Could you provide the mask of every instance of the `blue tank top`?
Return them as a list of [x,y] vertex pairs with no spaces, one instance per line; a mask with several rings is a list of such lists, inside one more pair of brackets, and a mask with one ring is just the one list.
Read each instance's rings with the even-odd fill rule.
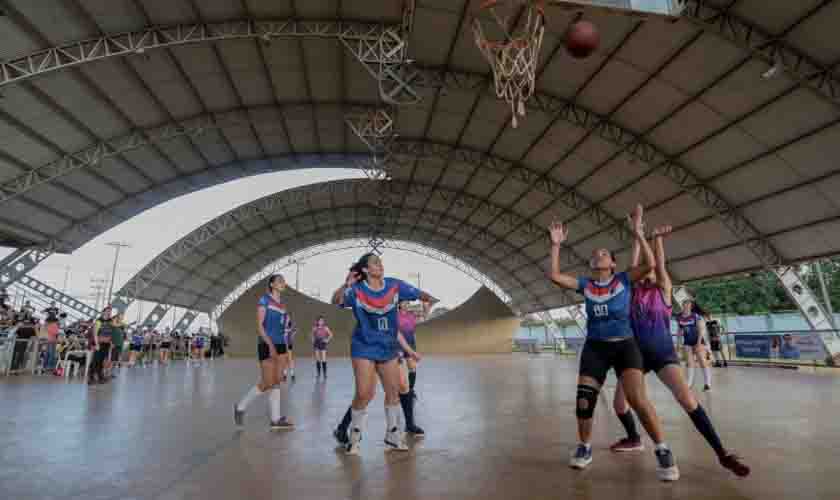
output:
[[615,275],[610,279],[603,283],[587,278],[578,278],[578,292],[584,295],[587,318],[587,339],[598,340],[609,340],[633,337],[633,333],[630,322],[630,308],[632,285],[626,271]]
[[266,311],[263,322],[263,327],[266,333],[274,344],[285,344],[286,340],[286,331],[288,319],[287,309],[285,304],[275,299],[269,294],[264,294],[258,302],[258,308],[265,308]]
[[144,336],[141,334],[133,334],[131,340],[131,344],[135,346],[141,346],[143,343]]
[[634,334],[640,347],[644,352],[661,353],[670,353],[673,349],[673,341],[671,335],[671,328],[672,306],[667,305],[664,298],[662,289],[648,281],[635,284],[633,289],[631,313],[631,322]]
[[682,331],[684,339],[684,343],[691,344],[697,343],[699,334],[698,326],[698,322],[703,320],[696,313],[692,313],[687,316],[680,314],[677,318],[677,323]]

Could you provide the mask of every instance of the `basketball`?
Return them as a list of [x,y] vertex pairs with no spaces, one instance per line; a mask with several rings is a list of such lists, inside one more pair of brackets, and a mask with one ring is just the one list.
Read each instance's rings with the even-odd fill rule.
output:
[[588,21],[582,21],[574,22],[569,28],[566,39],[566,47],[569,53],[575,58],[585,58],[598,48],[600,41],[600,36],[598,31],[594,24]]

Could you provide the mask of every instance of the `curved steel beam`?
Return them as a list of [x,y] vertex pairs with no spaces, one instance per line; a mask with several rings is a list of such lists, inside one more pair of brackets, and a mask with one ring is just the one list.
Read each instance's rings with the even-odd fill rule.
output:
[[139,54],[152,50],[190,44],[209,43],[226,40],[247,39],[260,39],[268,41],[274,38],[334,38],[346,44],[374,45],[389,33],[401,32],[403,25],[359,21],[279,19],[271,20],[239,19],[228,21],[160,26],[151,26],[139,31],[110,34],[55,46],[26,55],[0,62],[0,87],[36,77],[43,74],[108,58]]
[[[227,277],[239,272],[239,265],[244,263],[261,264],[255,258],[265,255],[278,247],[279,240],[262,246],[247,255],[239,252],[226,242],[221,250],[208,254],[202,254],[203,260],[191,269],[181,268],[185,273],[194,272],[199,277],[213,285],[223,288],[227,286],[224,281]],[[422,228],[423,243],[432,243],[440,250],[456,257],[465,256],[464,260],[488,275],[495,276],[495,280],[501,283],[507,282],[504,276],[500,276],[493,270],[504,269],[501,264],[503,259],[493,258],[482,250],[453,246],[444,233],[437,232]],[[340,228],[353,230],[342,236],[355,238],[367,235],[366,226],[360,225],[360,218],[357,214],[352,223],[334,224],[324,229],[317,228],[306,232],[296,232],[291,241],[296,242],[290,246],[297,250],[300,246],[299,240],[317,239],[323,235],[327,240],[336,237],[331,233]],[[205,264],[228,250],[239,253],[242,261],[217,278],[211,278],[196,272]],[[411,214],[419,220],[431,215],[436,217],[426,221],[439,227],[455,223],[462,224],[463,220],[432,210],[411,209],[405,209],[405,213]],[[313,219],[322,214],[333,214],[335,209],[362,209],[370,212],[363,215],[373,220],[376,215],[372,206],[354,204],[308,211],[295,215],[295,218],[305,217]],[[503,241],[499,238],[485,233],[484,228],[467,223],[463,227],[479,241],[489,243],[488,248]],[[244,234],[243,239],[267,229],[273,229],[282,224],[288,224],[294,228],[294,219],[290,219],[267,224]],[[540,262],[527,256],[521,256],[526,263],[522,267],[533,266],[540,269]],[[513,275],[509,278],[515,281],[517,286],[527,291],[527,284]],[[383,237],[394,236],[398,239],[405,236],[389,230]],[[165,303],[172,294],[168,294],[160,300]],[[207,287],[199,292],[204,295],[211,287]],[[178,266],[175,262],[170,266]]]
[[809,88],[836,106],[840,106],[840,76],[834,71],[836,67],[825,66],[811,56],[785,40],[785,36],[767,32],[755,24],[734,13],[726,6],[715,5],[707,0],[683,0],[685,5],[681,16],[706,31],[716,34],[747,52],[754,58],[760,59],[772,66],[780,65],[786,73],[801,85]]
[[[203,244],[213,239],[219,234],[239,225],[243,221],[287,206],[302,205],[308,207],[312,197],[319,194],[325,194],[332,199],[335,194],[352,192],[357,202],[350,206],[372,207],[369,202],[361,203],[359,193],[375,189],[374,183],[366,180],[354,180],[352,181],[336,181],[308,186],[274,194],[241,206],[211,221],[192,232],[171,246],[154,259],[126,283],[117,294],[126,301],[134,300],[147,287],[172,263],[181,259]],[[438,196],[445,200],[454,199],[457,205],[480,209],[512,226],[517,225],[530,234],[544,234],[544,229],[531,223],[521,216],[505,208],[473,196],[444,189],[431,190],[431,186],[417,183],[411,184],[392,180],[388,185],[389,192],[396,194],[420,194]],[[486,232],[486,228],[474,227],[469,238],[489,240],[490,245],[501,243],[510,244]],[[583,265],[587,260],[569,251],[566,255],[574,262]],[[532,259],[523,256],[527,261]],[[334,206],[331,200],[330,207]]]
[[[221,316],[227,308],[235,302],[246,292],[272,274],[279,272],[293,264],[292,262],[337,252],[355,249],[364,249],[369,248],[369,241],[365,239],[338,240],[324,244],[318,244],[279,258],[274,262],[256,273],[225,296],[213,310],[213,314],[217,317]],[[492,279],[475,268],[468,263],[448,254],[427,246],[418,243],[402,240],[390,240],[383,243],[380,248],[414,253],[421,256],[427,257],[447,265],[471,278],[490,290],[504,303],[512,306],[512,300]],[[282,259],[285,263],[279,264]],[[192,307],[199,303],[195,302]]]

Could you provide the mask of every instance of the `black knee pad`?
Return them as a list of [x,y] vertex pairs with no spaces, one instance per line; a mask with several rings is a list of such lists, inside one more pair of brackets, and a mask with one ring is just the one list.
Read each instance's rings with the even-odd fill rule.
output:
[[578,385],[577,390],[577,397],[576,416],[581,419],[589,419],[593,418],[595,409],[598,399],[599,390],[587,385]]

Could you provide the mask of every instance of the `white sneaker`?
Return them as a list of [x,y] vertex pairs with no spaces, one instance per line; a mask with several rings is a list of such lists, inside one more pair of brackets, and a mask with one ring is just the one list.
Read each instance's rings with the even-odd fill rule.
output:
[[680,476],[678,468],[671,450],[667,449],[660,449],[655,451],[655,453],[657,460],[657,475],[660,480],[669,482],[678,480]]
[[571,455],[569,464],[571,468],[582,470],[588,466],[592,461],[592,451],[591,447],[587,447],[583,444],[579,444]]
[[409,449],[406,442],[404,434],[398,427],[394,427],[386,433],[384,441],[389,450],[396,451],[408,451]]
[[351,430],[349,437],[349,442],[345,446],[345,453],[348,455],[360,455],[360,442],[362,438],[360,429],[355,428]]

